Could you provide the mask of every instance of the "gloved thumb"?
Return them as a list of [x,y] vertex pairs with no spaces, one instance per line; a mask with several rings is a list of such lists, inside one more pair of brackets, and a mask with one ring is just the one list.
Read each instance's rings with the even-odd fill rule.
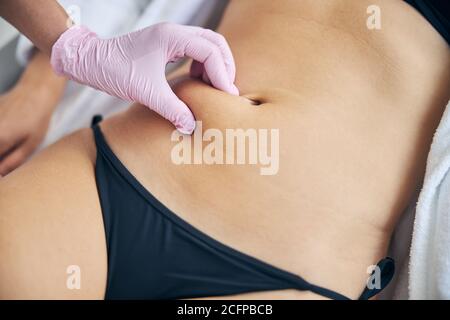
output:
[[164,83],[160,89],[160,93],[157,99],[149,104],[150,108],[172,123],[177,129],[180,133],[185,134],[192,134],[195,129],[196,124],[194,116],[191,111],[185,103],[180,100],[172,90],[167,81],[162,81]]

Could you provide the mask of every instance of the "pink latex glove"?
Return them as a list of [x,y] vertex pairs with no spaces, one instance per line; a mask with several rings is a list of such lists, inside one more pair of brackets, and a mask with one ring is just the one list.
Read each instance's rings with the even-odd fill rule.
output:
[[135,101],[147,106],[174,124],[179,131],[186,134],[191,134],[195,128],[195,119],[189,108],[172,91],[165,77],[165,68],[167,63],[176,61],[186,56],[198,62],[193,65],[191,73],[196,76],[201,76],[218,89],[234,95],[240,95],[234,83],[236,70],[232,53],[224,37],[217,33],[203,28],[165,23],[161,23],[117,38],[109,39],[101,39],[85,27],[75,26],[64,32],[54,45],[52,51],[51,61],[53,68],[57,74],[65,76],[80,83],[85,84],[120,98],[131,101]]

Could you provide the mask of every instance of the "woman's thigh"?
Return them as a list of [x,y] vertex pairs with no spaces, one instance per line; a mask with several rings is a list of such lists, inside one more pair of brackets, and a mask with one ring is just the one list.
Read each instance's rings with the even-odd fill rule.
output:
[[107,257],[102,217],[95,183],[94,168],[95,151],[90,131],[85,130],[65,139],[45,151],[30,162],[7,177],[0,180],[0,299],[103,299],[105,290],[107,269]]

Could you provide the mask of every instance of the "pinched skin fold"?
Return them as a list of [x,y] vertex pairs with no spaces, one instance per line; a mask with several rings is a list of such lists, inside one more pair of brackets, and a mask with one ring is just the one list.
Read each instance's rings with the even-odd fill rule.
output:
[[191,75],[209,82],[216,88],[233,95],[240,95],[234,83],[236,71],[231,51],[224,37],[212,31],[198,27],[184,26],[167,23],[161,23],[120,37],[111,39],[101,39],[87,28],[83,26],[75,26],[68,29],[55,43],[52,51],[51,62],[56,73],[123,99],[138,102],[150,108],[174,124],[179,131],[186,134],[192,133],[195,128],[195,120],[194,116],[186,104],[181,101],[172,91],[165,77],[165,68],[167,63],[176,61],[186,56],[195,59]]

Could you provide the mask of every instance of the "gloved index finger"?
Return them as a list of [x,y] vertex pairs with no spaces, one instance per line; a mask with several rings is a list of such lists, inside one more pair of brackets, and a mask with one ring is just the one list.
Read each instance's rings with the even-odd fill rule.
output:
[[229,78],[221,51],[216,45],[205,39],[199,36],[191,38],[185,47],[185,54],[189,57],[203,64],[206,72],[213,86],[230,94],[237,95],[239,94],[231,79]]
[[236,70],[235,63],[233,55],[227,41],[224,36],[218,33],[211,30],[193,26],[187,27],[194,32],[193,33],[206,39],[214,44],[221,50],[224,60],[227,71],[231,82],[235,82]]

